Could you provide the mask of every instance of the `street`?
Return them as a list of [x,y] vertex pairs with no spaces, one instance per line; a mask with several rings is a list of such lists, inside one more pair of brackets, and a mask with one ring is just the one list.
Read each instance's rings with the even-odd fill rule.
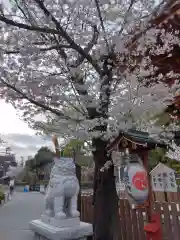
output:
[[29,229],[28,222],[34,219],[35,219],[39,218],[43,210],[43,195],[39,193],[29,193],[17,192],[19,193],[14,193],[12,200],[2,206],[0,206],[0,240],[33,240],[33,234]]

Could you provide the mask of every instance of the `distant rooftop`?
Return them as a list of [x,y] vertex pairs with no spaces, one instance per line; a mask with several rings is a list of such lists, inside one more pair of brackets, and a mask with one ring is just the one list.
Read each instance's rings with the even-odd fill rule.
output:
[[12,155],[13,154],[9,155],[1,155],[1,152],[0,154],[0,164],[4,163],[5,162],[15,162],[15,155],[14,154]]

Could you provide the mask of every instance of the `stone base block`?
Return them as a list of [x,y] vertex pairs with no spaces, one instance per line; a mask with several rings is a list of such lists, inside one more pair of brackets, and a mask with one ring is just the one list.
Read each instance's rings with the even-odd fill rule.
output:
[[40,219],[35,220],[31,221],[29,225],[31,230],[35,233],[35,239],[38,240],[75,240],[77,239],[82,240],[86,240],[87,237],[92,235],[93,232],[92,225],[87,223],[82,222],[78,225],[70,227],[56,227],[51,225],[47,223],[42,222]]
[[41,217],[41,221],[48,224],[53,226],[56,227],[69,227],[78,226],[80,225],[80,221],[79,217],[75,218],[67,218],[60,220],[53,217],[49,217],[46,215],[42,215]]

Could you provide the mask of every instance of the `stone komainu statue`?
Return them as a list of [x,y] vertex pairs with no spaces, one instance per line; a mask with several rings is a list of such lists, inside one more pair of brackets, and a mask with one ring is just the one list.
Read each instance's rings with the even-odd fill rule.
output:
[[79,217],[80,214],[77,210],[77,199],[79,191],[79,184],[75,171],[75,166],[74,162],[72,158],[65,158],[61,157],[59,158],[55,157],[54,160],[54,165],[53,165],[50,177],[49,185],[48,185],[45,197],[45,210],[43,214],[44,215],[58,219],[72,218]]

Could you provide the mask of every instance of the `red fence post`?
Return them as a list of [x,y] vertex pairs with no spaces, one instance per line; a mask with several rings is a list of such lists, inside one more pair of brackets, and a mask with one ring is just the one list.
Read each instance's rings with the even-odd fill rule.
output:
[[153,213],[155,214],[152,214],[151,218],[151,222],[145,225],[144,229],[146,233],[147,238],[145,239],[150,240],[161,240],[163,239],[161,225],[161,219],[160,214],[159,214]]

